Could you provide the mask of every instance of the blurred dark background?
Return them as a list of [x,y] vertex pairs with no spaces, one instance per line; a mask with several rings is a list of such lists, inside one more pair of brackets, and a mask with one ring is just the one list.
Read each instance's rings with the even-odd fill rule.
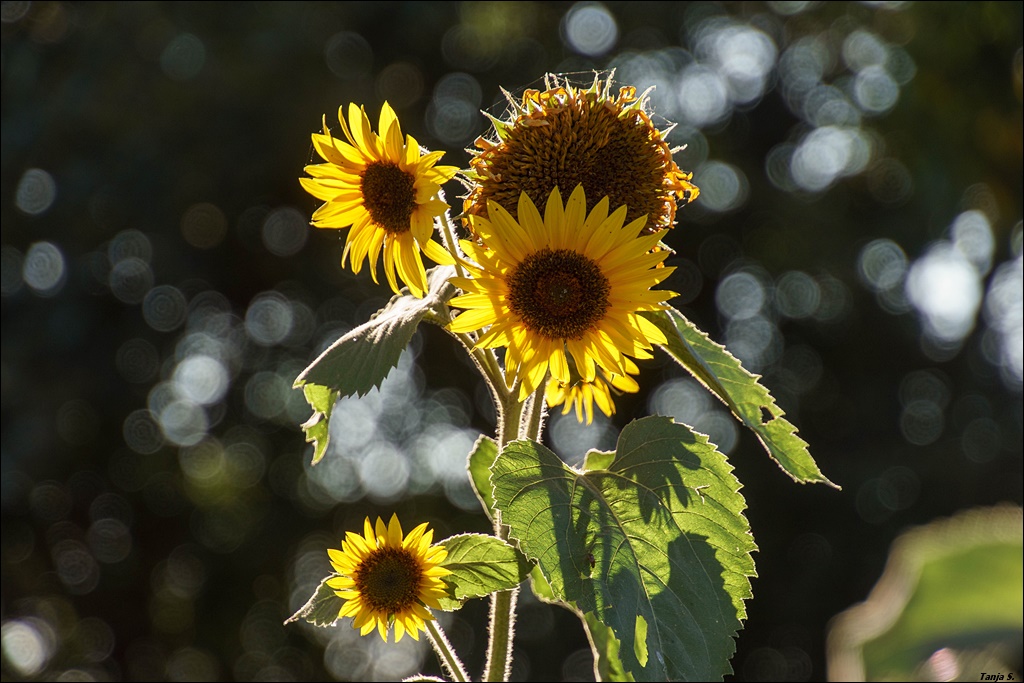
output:
[[[489,527],[465,481],[464,458],[479,432],[492,433],[493,418],[481,384],[438,329],[424,329],[380,391],[337,407],[333,451],[314,469],[299,425],[310,413],[292,380],[325,346],[387,302],[390,292],[339,268],[344,234],[307,226],[316,204],[297,184],[323,113],[335,128],[338,104],[365,103],[373,121],[384,99],[397,109],[404,129],[460,167],[472,142],[505,107],[501,91],[540,85],[543,74],[615,69],[617,81],[652,91],[656,122],[678,122],[669,137],[702,192],[670,235],[676,306],[762,376],[840,491],[792,483],[712,399],[663,358],[643,365],[643,394],[620,398],[618,415],[586,428],[555,415],[548,424],[547,443],[572,463],[591,447],[610,447],[626,421],[656,411],[693,423],[729,453],[748,503],[759,574],[733,662],[737,679],[810,681],[825,675],[824,642],[829,618],[866,596],[882,570],[891,540],[904,529],[967,508],[1022,500],[1022,3],[777,3],[128,3],[2,2],[2,24],[2,671],[4,680],[388,680],[439,669],[429,649],[406,639],[396,648],[350,629],[281,625],[330,569],[325,551],[369,514],[432,522],[439,537]],[[584,679],[592,674],[585,636],[573,616],[522,596],[514,676],[534,680]],[[474,673],[482,665],[486,604],[479,600],[443,623]]]

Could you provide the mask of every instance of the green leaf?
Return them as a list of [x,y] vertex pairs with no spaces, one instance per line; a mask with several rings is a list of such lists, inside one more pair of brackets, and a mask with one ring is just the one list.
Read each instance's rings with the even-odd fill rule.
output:
[[481,503],[489,519],[493,519],[493,492],[490,480],[490,469],[498,453],[496,441],[482,434],[475,444],[468,458],[468,468],[470,479],[477,497]]
[[745,615],[744,600],[751,596],[749,577],[756,574],[750,552],[756,549],[743,513],[745,504],[729,463],[704,436],[663,417],[649,417],[629,423],[622,431],[614,457],[592,452],[585,461],[593,468],[582,472],[569,468],[544,446],[530,441],[513,441],[497,458],[492,469],[495,504],[527,559],[538,562],[555,598],[569,602],[611,628],[621,645],[618,653],[625,671],[639,680],[714,680],[731,671],[728,662],[735,649],[734,637]]
[[634,677],[625,670],[619,657],[619,651],[620,645],[611,628],[603,624],[592,612],[586,614],[584,619],[587,632],[595,658],[595,678],[599,681],[634,681]]
[[478,534],[462,534],[447,538],[440,543],[449,551],[441,565],[453,573],[442,578],[449,588],[450,599],[441,601],[442,609],[448,611],[459,608],[465,600],[485,596],[497,591],[515,588],[529,575],[532,565],[512,546],[494,536]]
[[327,586],[327,581],[337,575],[333,574],[324,579],[310,598],[298,611],[284,622],[286,624],[302,620],[319,627],[333,626],[339,618],[339,611],[344,603],[343,599],[337,596],[333,589]]
[[548,581],[545,577],[539,566],[534,566],[530,573],[530,578],[531,588],[534,594],[540,601],[550,604],[556,604],[567,608],[577,613],[579,612],[574,607],[563,601],[556,598]]
[[835,488],[840,489],[822,474],[808,450],[806,442],[797,435],[796,427],[783,417],[784,413],[766,388],[759,382],[760,376],[749,373],[727,349],[716,343],[675,309],[642,314],[666,334],[668,342],[661,347],[685,369],[728,406],[737,418],[755,433],[774,461],[798,483],[824,483]]
[[298,376],[294,383],[296,387],[311,384],[329,388],[341,396],[364,395],[373,388],[378,387],[393,367],[397,365],[400,355],[410,341],[418,326],[425,318],[445,324],[448,319],[446,303],[454,293],[454,288],[447,281],[455,272],[451,266],[437,266],[428,273],[428,292],[422,300],[407,294],[397,295],[369,321],[345,334],[326,350]]
[[312,464],[316,464],[324,457],[329,441],[329,419],[338,398],[338,392],[323,386],[310,384],[303,387],[304,396],[314,412],[307,422],[303,423],[301,427],[306,434],[306,443],[313,443],[314,449]]
[[1024,514],[1019,506],[1006,504],[997,507],[972,509],[906,532],[894,541],[885,570],[866,601],[847,609],[833,620],[828,639],[828,668],[832,680],[922,680],[935,675],[933,655],[943,649],[945,666],[958,667],[962,677],[971,674],[979,681],[979,672],[1010,672],[1019,655],[1024,626],[1021,607],[1024,602]]

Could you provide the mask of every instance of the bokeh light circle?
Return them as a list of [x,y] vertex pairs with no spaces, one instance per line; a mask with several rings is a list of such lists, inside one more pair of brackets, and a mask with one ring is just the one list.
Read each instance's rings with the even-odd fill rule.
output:
[[760,312],[766,301],[766,291],[760,280],[751,273],[741,271],[728,276],[720,282],[716,290],[716,303],[720,312],[729,319],[743,319],[752,317]]
[[580,54],[592,57],[601,55],[609,51],[618,40],[618,26],[614,16],[601,4],[579,3],[570,9],[563,21],[564,39],[569,47]]
[[158,332],[169,332],[180,326],[185,319],[187,304],[185,297],[178,288],[168,285],[160,285],[153,288],[146,293],[142,303],[143,316],[149,326]]
[[54,244],[50,242],[37,242],[30,246],[24,260],[22,268],[22,276],[26,284],[37,294],[41,296],[52,296],[58,293],[62,288],[67,276],[65,259],[60,249]]
[[858,273],[863,283],[870,288],[876,291],[885,291],[901,284],[907,269],[907,258],[902,248],[892,240],[885,238],[881,238],[872,241],[861,250],[858,260]]
[[164,438],[159,426],[148,409],[140,409],[134,411],[127,416],[123,424],[123,436],[126,444],[137,453],[145,455],[154,453],[161,448],[164,443]]
[[263,223],[261,233],[263,245],[273,254],[282,258],[293,256],[301,250],[306,242],[308,234],[308,221],[298,210],[292,207],[282,207],[269,212]]
[[50,208],[56,199],[57,187],[55,180],[47,171],[37,168],[30,168],[24,172],[18,183],[15,193],[15,206],[24,213],[34,216],[42,214]]
[[278,292],[266,292],[256,296],[248,307],[245,317],[245,328],[250,337],[258,344],[265,346],[272,346],[283,342],[290,332],[293,324],[293,317],[290,304],[286,297]]
[[744,204],[749,193],[749,183],[741,170],[733,165],[718,161],[710,161],[701,165],[694,173],[694,177],[699,180],[701,192],[700,198],[701,206],[717,213],[725,212],[737,209]]
[[152,270],[147,262],[137,257],[128,257],[116,263],[111,269],[108,281],[111,291],[117,299],[127,304],[139,304],[143,302],[147,294],[153,285],[154,277]]

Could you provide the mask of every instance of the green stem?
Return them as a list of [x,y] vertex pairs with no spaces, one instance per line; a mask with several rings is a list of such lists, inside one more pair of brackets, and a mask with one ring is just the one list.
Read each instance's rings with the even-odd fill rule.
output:
[[476,348],[474,336],[464,333],[452,333],[445,324],[444,329],[457,341],[461,344],[480,373],[489,389],[496,408],[496,412],[501,413],[501,406],[505,401],[504,395],[509,391],[505,386],[503,374],[491,349]]
[[455,267],[457,275],[461,277],[465,277],[465,273],[462,267],[462,254],[457,241],[454,236],[454,230],[447,210],[439,219],[444,245],[455,260]]
[[510,590],[500,591],[492,594],[487,662],[483,680],[492,682],[509,680],[511,669],[515,610],[518,593],[518,588]]
[[[489,638],[484,681],[507,681],[511,672],[512,650],[515,616],[518,588],[496,592],[491,595],[491,607],[489,617]],[[510,390],[505,391],[499,406],[498,435],[498,448],[499,454],[508,443],[518,437],[524,428],[524,404],[518,401],[520,383],[518,379]],[[508,540],[509,529],[502,523],[500,510],[494,510],[494,526],[495,534],[499,539]]]
[[495,356],[493,350],[474,347],[470,349],[471,354],[475,356],[482,370],[487,376],[488,380],[493,384],[492,393],[496,400],[500,400],[508,390],[505,384],[505,380],[504,375],[498,364]]
[[497,436],[499,454],[509,442],[518,438],[522,427],[524,404],[518,401],[518,396],[521,382],[518,378],[511,389],[506,389],[503,381],[501,387],[500,399]]
[[435,620],[425,620],[425,624],[428,637],[446,670],[455,681],[466,682],[470,680],[462,663],[459,659],[440,626]]
[[529,439],[539,443],[542,429],[545,410],[545,392],[547,381],[547,377],[545,374],[545,379],[538,386],[531,398],[529,406],[529,411],[523,423],[519,438]]

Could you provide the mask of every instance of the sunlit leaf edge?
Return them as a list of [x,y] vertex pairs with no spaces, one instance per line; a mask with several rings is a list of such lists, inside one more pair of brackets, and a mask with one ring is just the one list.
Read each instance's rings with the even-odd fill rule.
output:
[[497,443],[491,438],[481,433],[471,450],[467,460],[467,471],[475,494],[489,519],[493,519],[493,490],[490,480],[490,469],[498,454]]
[[344,602],[327,584],[328,580],[337,576],[337,574],[331,574],[323,579],[307,602],[283,623],[287,624],[301,620],[318,627],[324,628],[334,626],[339,618],[339,612]]
[[300,426],[306,435],[306,442],[313,445],[313,453],[312,464],[314,465],[321,461],[325,454],[330,441],[329,421],[335,404],[338,398],[338,392],[319,385],[308,384],[302,387],[304,395],[313,412],[310,418]]
[[[760,376],[747,371],[738,359],[723,346],[719,345],[678,311],[671,307],[663,311],[641,313],[666,334],[667,343],[659,346],[673,359],[727,406],[739,421],[753,431],[770,456],[785,473],[798,483],[822,483],[837,489],[841,489],[823,475],[809,452],[807,442],[798,436],[796,427],[784,417],[784,413],[770,393],[760,382]],[[761,409],[770,416],[766,420]]]

